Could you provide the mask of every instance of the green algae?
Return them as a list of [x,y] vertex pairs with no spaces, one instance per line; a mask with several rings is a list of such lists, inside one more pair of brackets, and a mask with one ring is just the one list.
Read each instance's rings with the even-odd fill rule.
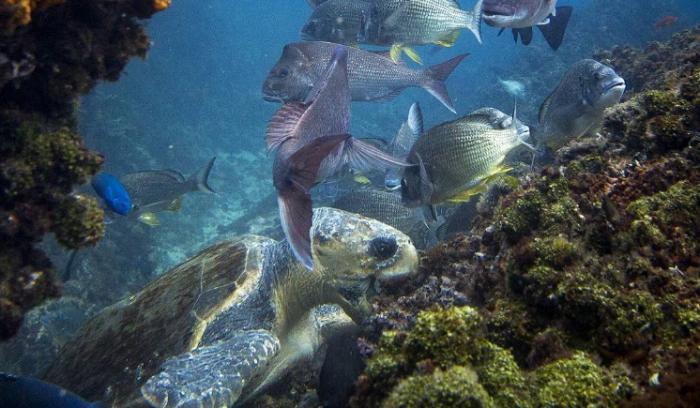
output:
[[532,375],[532,386],[536,407],[549,408],[580,407],[604,407],[613,405],[615,392],[604,380],[604,375],[600,367],[593,362],[583,353],[577,352],[570,358],[557,361],[539,368]]
[[410,376],[394,389],[382,406],[388,408],[449,407],[460,408],[490,408],[498,406],[480,384],[476,373],[465,367],[455,366],[445,371],[438,370],[428,376]]

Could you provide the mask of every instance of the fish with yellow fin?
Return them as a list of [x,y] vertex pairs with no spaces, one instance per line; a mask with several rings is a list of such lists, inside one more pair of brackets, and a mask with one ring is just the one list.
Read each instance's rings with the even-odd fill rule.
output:
[[515,109],[512,117],[496,109],[490,108],[482,108],[459,119],[436,126],[425,133],[418,139],[409,153],[407,161],[414,165],[405,170],[401,185],[403,203],[410,207],[430,206],[448,201],[453,202],[462,202],[483,191],[488,181],[510,170],[503,165],[506,155],[517,146],[524,145],[533,149],[525,140],[529,137],[529,128],[517,120]]
[[392,47],[390,54],[394,61],[398,62],[402,52],[417,63],[423,63],[411,46],[432,44],[444,47],[452,47],[456,42],[462,29],[468,29],[473,33],[479,43],[481,43],[481,31],[480,31],[482,0],[478,0],[472,10],[467,11],[460,8],[455,0],[375,0],[370,13],[365,18],[359,38],[361,43],[377,45],[388,45]]

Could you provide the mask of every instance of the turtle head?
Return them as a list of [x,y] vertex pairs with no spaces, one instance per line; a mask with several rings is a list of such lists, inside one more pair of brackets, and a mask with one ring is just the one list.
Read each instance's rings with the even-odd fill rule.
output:
[[[315,270],[323,275],[323,281],[357,310],[368,309],[367,295],[374,282],[398,279],[408,276],[416,271],[418,263],[417,252],[410,238],[399,230],[373,219],[336,209],[328,208],[319,208],[314,210],[314,216],[312,232],[312,251]],[[351,316],[356,321],[358,316]]]

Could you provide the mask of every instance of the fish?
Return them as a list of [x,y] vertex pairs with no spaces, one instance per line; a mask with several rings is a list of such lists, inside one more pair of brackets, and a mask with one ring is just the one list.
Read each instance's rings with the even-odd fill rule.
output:
[[602,122],[605,109],[618,103],[624,93],[626,86],[625,81],[610,67],[591,59],[584,59],[571,66],[557,86],[541,105],[538,117],[538,124],[531,129],[534,137],[539,147],[556,150],[564,145],[570,140],[586,135],[595,136]]
[[529,45],[533,37],[532,27],[538,27],[547,42],[552,49],[557,50],[562,44],[568,23],[573,12],[573,7],[567,6],[556,7],[557,0],[484,0],[482,11],[484,22],[489,25],[501,28],[499,35],[507,28],[511,28],[516,43],[519,37],[523,45]]
[[169,210],[173,211],[179,208],[181,197],[189,192],[198,191],[209,193],[215,192],[208,184],[208,179],[216,158],[214,157],[203,167],[188,178],[178,171],[169,169],[141,171],[127,174],[119,178],[129,194],[134,206],[131,216],[138,219],[145,213],[156,213]]
[[654,27],[655,31],[658,31],[672,26],[675,25],[678,20],[678,16],[672,15],[668,15],[663,17],[662,17],[655,23]]
[[399,191],[389,191],[371,186],[359,186],[344,189],[330,206],[336,208],[366,216],[380,221],[394,227],[410,236],[414,243],[421,248],[427,248],[436,242],[436,232],[442,219],[436,223],[427,221],[422,210],[418,208],[409,208],[404,205]]
[[[479,191],[483,190],[484,184],[494,177],[509,170],[502,165],[507,154],[514,148],[522,144],[533,150],[535,148],[525,141],[528,133],[519,127],[526,127],[517,120],[515,108],[512,117],[492,108],[482,108],[454,121],[444,123],[429,130],[420,137],[410,151],[407,162],[414,165],[405,169],[401,185],[401,191],[404,204],[410,207],[424,206],[428,207],[448,201],[461,202],[474,195],[474,190]],[[464,199],[460,200],[459,195],[463,195]]]
[[[405,159],[418,138],[424,132],[423,116],[419,103],[413,103],[410,108],[407,119],[401,126],[399,130],[388,146],[388,153],[397,158]],[[392,191],[400,189],[402,176],[400,168],[392,167],[385,170],[384,185],[387,190]]]
[[337,45],[330,51],[330,57],[326,69],[303,102],[288,102],[278,110],[268,124],[266,135],[267,149],[275,153],[273,165],[273,184],[277,192],[277,198],[282,228],[295,258],[309,270],[313,270],[313,261],[311,251],[310,231],[312,220],[312,202],[310,191],[314,185],[347,167],[360,171],[375,168],[383,168],[393,165],[406,165],[403,161],[394,159],[376,147],[352,137],[349,132],[351,98],[348,77],[348,63],[350,48],[342,45]]
[[361,42],[369,44],[391,46],[392,59],[397,62],[402,52],[406,52],[407,56],[417,62],[422,63],[411,46],[432,44],[444,47],[450,47],[454,45],[461,31],[466,28],[473,33],[479,43],[481,43],[481,30],[482,0],[478,0],[471,11],[462,10],[455,0],[374,0],[371,12],[366,17],[360,37]]
[[91,408],[106,407],[106,405],[99,403],[91,403],[86,401],[80,397],[56,385],[44,382],[31,377],[18,376],[5,373],[0,373],[0,406],[10,408]]
[[506,91],[512,96],[517,97],[521,97],[525,95],[525,86],[522,82],[515,80],[507,80],[499,79],[499,82]]
[[108,173],[103,172],[94,176],[91,181],[91,185],[95,192],[102,200],[106,204],[107,208],[117,214],[124,216],[129,214],[133,207],[131,198],[126,188],[118,178]]
[[324,41],[341,44],[354,45],[358,43],[363,29],[363,23],[366,17],[371,11],[372,5],[371,1],[355,0],[327,0],[315,7],[313,12],[301,29],[301,38],[306,41]]
[[[387,56],[350,47],[348,51],[348,79],[352,101],[382,101],[392,99],[409,87],[422,87],[437,99],[452,112],[456,112],[444,82],[447,78],[468,54],[462,54],[447,61],[424,70],[413,70],[402,64],[396,64]],[[264,100],[285,102],[296,101],[304,101],[312,88],[319,82],[329,61],[332,51],[337,45],[329,42],[314,41],[287,44],[284,48],[281,57],[269,73],[262,87]]]

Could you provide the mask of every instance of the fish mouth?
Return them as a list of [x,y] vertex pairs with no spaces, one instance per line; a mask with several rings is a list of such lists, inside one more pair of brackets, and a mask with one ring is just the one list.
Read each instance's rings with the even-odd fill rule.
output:
[[605,86],[603,90],[604,93],[610,92],[612,90],[618,88],[624,88],[626,85],[625,81],[621,78],[612,81]]
[[263,94],[263,100],[264,100],[268,102],[278,102],[283,103],[286,101],[285,100],[282,96],[278,96],[274,95]]
[[505,3],[502,1],[484,1],[482,8],[482,13],[484,17],[493,17],[500,16],[504,17],[513,16],[516,12],[516,8],[514,5]]

